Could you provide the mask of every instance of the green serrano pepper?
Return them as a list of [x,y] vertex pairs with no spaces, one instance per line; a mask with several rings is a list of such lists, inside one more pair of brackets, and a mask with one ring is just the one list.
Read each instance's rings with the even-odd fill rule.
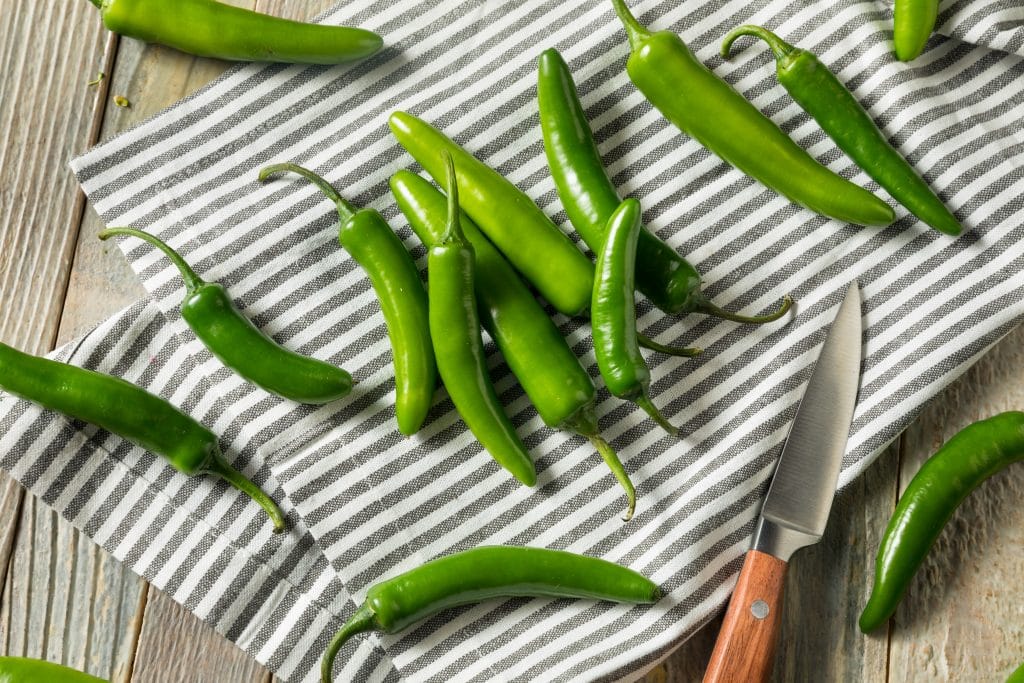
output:
[[641,225],[641,207],[637,200],[631,198],[623,201],[609,220],[604,244],[598,253],[595,282],[591,309],[594,349],[600,372],[610,392],[617,397],[635,402],[672,436],[678,435],[678,430],[664,418],[648,397],[650,372],[637,343],[635,303],[634,299],[636,252]]
[[844,152],[897,200],[921,220],[938,231],[954,236],[960,234],[962,228],[957,220],[908,163],[890,144],[861,105],[831,71],[811,52],[792,46],[773,33],[759,26],[744,25],[730,31],[723,40],[721,55],[727,59],[732,44],[739,36],[748,35],[762,39],[768,44],[777,62],[777,76],[780,83],[800,106],[809,113]]
[[0,683],[106,683],[105,680],[52,662],[21,657],[5,657],[0,657]]
[[528,487],[536,483],[535,468],[526,448],[520,439],[502,407],[489,377],[475,298],[475,254],[472,244],[466,239],[460,222],[459,191],[453,158],[446,154],[444,160],[448,168],[448,217],[444,237],[428,250],[428,284],[430,329],[439,374],[456,408],[470,430],[494,459]]
[[377,52],[384,45],[380,36],[365,29],[304,23],[266,15],[211,0],[175,0],[172,10],[160,0],[89,0],[100,10],[104,26],[115,33],[153,43],[163,44],[193,55],[229,60],[324,64],[335,64],[365,58]]
[[[607,174],[568,67],[557,50],[548,48],[540,57],[538,72],[538,104],[545,151],[560,200],[573,226],[595,254],[603,247],[608,220],[621,203],[617,190]],[[661,239],[645,228],[641,228],[637,248],[636,284],[640,292],[662,311],[672,314],[698,312],[738,322],[763,323],[778,319],[786,313],[792,304],[788,296],[774,313],[766,316],[748,317],[725,311],[708,300],[700,290],[701,278],[696,269]],[[653,348],[641,338],[641,345]]]
[[859,621],[860,629],[866,633],[878,628],[890,618],[927,553],[958,506],[980,484],[1012,463],[1024,460],[1024,412],[1010,411],[970,425],[955,435],[925,462],[909,484],[899,501],[882,539],[877,557],[873,588]]
[[[592,380],[568,345],[556,326],[512,267],[466,215],[460,217],[462,231],[474,250],[476,259],[475,292],[481,322],[500,350],[509,366],[547,426],[574,432],[588,438],[601,455],[626,493],[628,502],[625,520],[632,518],[636,501],[635,490],[617,454],[600,435],[595,409],[596,389]],[[445,197],[425,179],[406,170],[401,170],[390,179],[390,186],[397,203],[413,229],[429,250],[444,238],[447,214]]]
[[492,599],[514,597],[578,598],[625,603],[647,604],[656,602],[662,596],[658,586],[637,572],[608,561],[558,550],[502,546],[484,546],[442,557],[375,585],[368,589],[364,602],[341,628],[328,646],[321,663],[321,681],[330,683],[334,661],[341,647],[354,635],[373,630],[395,633],[440,611]]
[[285,523],[281,512],[271,498],[231,466],[222,456],[216,435],[162,398],[120,378],[27,354],[0,343],[0,389],[45,408],[100,427],[163,457],[174,467],[185,474],[211,474],[220,477],[258,503],[272,520],[275,532],[283,531]]
[[[443,150],[470,167],[468,171],[460,171],[460,183],[471,191],[463,195],[462,206],[487,236],[530,283],[559,311],[569,316],[581,314],[588,305],[593,282],[593,265],[522,191],[425,122],[404,112],[394,112],[389,125],[399,141],[439,184],[443,184],[439,168],[435,162],[436,150]],[[648,348],[676,356],[693,356],[701,353],[701,349],[669,347],[639,335],[640,342]]]
[[588,307],[593,278],[593,265],[565,234],[561,232],[527,195],[432,126],[416,117],[401,111],[392,114],[389,120],[390,128],[399,142],[441,186],[445,181],[442,153],[447,152],[455,159],[462,207],[488,237],[549,303],[565,315],[578,315]]
[[904,62],[912,60],[920,55],[935,27],[939,4],[939,0],[895,0],[894,7],[894,46],[897,59]]
[[377,210],[360,210],[350,204],[323,178],[311,171],[295,164],[285,163],[266,167],[260,171],[259,178],[262,182],[275,173],[293,172],[312,182],[336,206],[339,220],[339,243],[365,270],[380,302],[393,352],[396,392],[396,417],[400,432],[406,435],[414,434],[422,425],[432,404],[436,381],[436,366],[430,337],[427,296],[414,261],[398,237]]
[[669,121],[727,162],[798,204],[824,215],[846,222],[867,225],[886,225],[894,220],[893,210],[879,198],[830,171],[814,159],[741,95],[702,64],[677,35],[667,31],[652,32],[642,26],[630,12],[623,0],[612,0],[615,10],[625,27],[631,50],[626,70],[640,91]]
[[186,296],[181,306],[182,317],[200,340],[224,365],[255,385],[275,395],[301,403],[322,404],[344,397],[351,391],[352,381],[349,373],[333,365],[287,350],[265,334],[238,310],[227,291],[221,284],[203,281],[177,252],[155,236],[132,228],[109,228],[98,233],[101,240],[117,235],[132,236],[143,240],[163,252],[181,273],[186,289]]

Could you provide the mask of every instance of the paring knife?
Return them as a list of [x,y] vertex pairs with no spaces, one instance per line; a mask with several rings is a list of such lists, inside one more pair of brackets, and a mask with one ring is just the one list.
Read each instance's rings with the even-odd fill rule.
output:
[[829,332],[803,396],[770,485],[753,538],[704,677],[704,683],[766,681],[771,673],[780,616],[786,567],[794,551],[821,540],[829,516],[856,403],[860,376],[861,346],[861,299],[856,281],[850,285]]

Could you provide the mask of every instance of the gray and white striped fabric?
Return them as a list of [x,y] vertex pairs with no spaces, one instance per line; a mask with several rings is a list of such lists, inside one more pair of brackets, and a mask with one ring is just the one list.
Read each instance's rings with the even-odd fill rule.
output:
[[[1022,194],[1024,190],[1024,11],[1016,0],[943,2],[937,35],[923,56],[910,65],[895,63],[890,50],[891,10],[876,0],[815,2],[636,0],[634,8],[643,22],[680,32],[699,56],[831,169],[878,190],[784,94],[763,47],[742,50],[727,64],[716,55],[721,35],[740,22],[761,23],[820,55],[854,91],[893,141],[964,221],[967,233],[957,240],[929,231],[898,208],[899,220],[885,231],[847,226],[798,208],[725,165],[654,112],[624,76],[625,37],[606,0],[436,3],[419,0],[351,1],[338,6],[325,21],[361,25],[384,34],[390,47],[372,60],[345,68],[242,66],[162,114],[77,158],[73,169],[104,220],[151,230],[177,247],[204,277],[225,283],[252,320],[291,348],[336,362],[353,372],[358,387],[347,399],[319,408],[295,406],[249,386],[209,356],[180,319],[181,281],[163,257],[134,240],[122,246],[151,295],[60,354],[65,360],[119,374],[161,393],[217,431],[230,458],[286,506],[294,531],[274,538],[257,508],[217,482],[183,477],[149,453],[4,396],[0,464],[99,543],[288,680],[309,680],[327,638],[372,583],[436,556],[484,544],[526,544],[573,550],[627,564],[661,583],[668,596],[652,609],[543,599],[488,603],[435,618],[398,636],[363,636],[339,658],[338,680],[627,679],[650,667],[713,615],[727,600],[762,495],[826,329],[848,282],[861,282],[867,331],[862,388],[841,484],[847,484],[948,384],[1024,317]],[[424,431],[406,440],[394,428],[391,356],[384,323],[364,273],[337,247],[334,208],[311,187],[287,178],[259,186],[255,171],[269,162],[295,160],[320,171],[355,203],[381,210],[424,266],[424,254],[386,193],[389,175],[413,162],[390,138],[385,119],[396,108],[422,115],[509,177],[568,230],[544,161],[534,95],[536,56],[553,45],[569,60],[610,171],[621,192],[641,199],[647,223],[698,266],[716,303],[748,312],[763,311],[791,292],[799,304],[789,323],[753,328],[696,317],[669,319],[642,303],[639,325],[661,341],[701,345],[707,352],[695,361],[651,356],[654,400],[686,434],[681,442],[664,436],[633,406],[601,394],[598,407],[605,435],[618,449],[640,493],[636,519],[620,523],[623,500],[614,478],[583,439],[546,428],[495,351],[491,366],[499,394],[537,462],[539,485],[526,490],[492,462],[462,425],[442,389]],[[597,376],[586,321],[555,318],[592,375]]]

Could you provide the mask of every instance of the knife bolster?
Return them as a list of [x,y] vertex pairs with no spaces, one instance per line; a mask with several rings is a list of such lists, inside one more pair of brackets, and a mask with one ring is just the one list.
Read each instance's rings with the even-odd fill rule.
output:
[[759,520],[753,536],[752,549],[771,555],[785,562],[789,561],[792,555],[796,550],[818,542],[821,538],[821,534],[813,534],[787,526],[762,516]]

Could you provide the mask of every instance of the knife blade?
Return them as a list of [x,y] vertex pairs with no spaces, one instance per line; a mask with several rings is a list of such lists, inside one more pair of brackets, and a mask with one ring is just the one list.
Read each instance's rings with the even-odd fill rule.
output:
[[787,565],[794,551],[820,541],[827,523],[855,409],[860,376],[862,324],[860,292],[855,281],[849,287],[830,328],[793,421],[762,508],[757,525],[704,678],[704,683],[765,681],[770,675],[781,614],[781,602]]

